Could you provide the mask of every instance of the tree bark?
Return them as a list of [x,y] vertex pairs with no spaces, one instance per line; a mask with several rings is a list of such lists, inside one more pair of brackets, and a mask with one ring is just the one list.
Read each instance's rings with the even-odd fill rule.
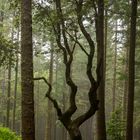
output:
[[[16,111],[16,106],[17,94],[17,90],[18,76],[18,66],[19,62],[18,51],[19,47],[18,45],[16,57],[16,61],[15,74],[15,81],[14,94],[14,98],[13,111],[13,119],[12,128],[14,132],[15,129],[15,125]],[[19,29],[17,35],[17,39],[19,42]]]
[[[2,84],[2,88],[1,86],[2,90],[2,94],[4,97],[6,90],[6,69],[4,67],[3,71],[3,75]],[[3,117],[2,126],[5,127],[6,125],[6,117],[4,113],[3,115],[2,119]],[[6,100],[4,99],[2,102],[2,104],[6,104]]]
[[21,81],[22,99],[22,139],[25,140],[35,140],[35,129],[34,110],[34,91],[33,74],[33,57],[32,38],[32,14],[31,9],[32,1],[30,0],[21,0]]
[[[6,122],[6,126],[9,127],[10,127],[10,104],[11,104],[10,100],[11,96],[11,76],[12,62],[11,55],[12,57],[12,52],[10,52],[9,60],[8,67],[8,87],[7,100],[7,111]],[[12,33],[11,38],[13,43],[14,32],[12,27]]]
[[73,140],[82,140],[81,132],[80,132],[79,128],[75,128],[77,127],[74,128],[73,126],[73,128],[68,131],[70,136],[70,139]]
[[0,16],[0,38],[3,34],[2,32],[3,26],[4,14],[4,4],[3,1],[1,5]]
[[99,70],[100,72],[100,73],[97,77],[98,80],[100,80],[100,83],[97,94],[98,95],[99,103],[99,110],[97,112],[97,140],[106,140],[106,133],[105,116],[105,94],[104,96],[105,92],[105,79],[104,62],[104,0],[98,0],[98,10],[96,24],[96,31],[97,47],[97,63],[101,65]]
[[131,18],[130,37],[130,41],[129,58],[129,62],[128,77],[129,75],[128,80],[128,98],[127,115],[127,119],[126,136],[126,140],[133,140],[133,119],[134,103],[134,93],[135,89],[134,91],[135,85],[135,56],[136,40],[136,27],[137,11],[137,0],[131,0]]
[[126,77],[124,81],[124,87],[123,102],[123,120],[126,120],[127,104],[127,102],[128,98],[127,100],[128,96],[128,63],[129,57],[128,59],[129,55],[129,48],[128,47],[129,43],[128,45],[129,40],[127,36],[127,38],[125,48],[124,52],[125,50],[125,62],[124,69],[125,77]]
[[114,63],[113,61],[114,66],[113,77],[113,86],[112,91],[113,95],[112,100],[112,111],[114,112],[115,111],[115,107],[116,103],[115,104],[116,100],[115,102],[116,94],[116,72],[117,58],[117,25],[118,27],[117,22],[116,20],[115,31],[115,42],[114,46],[115,44],[114,55]]

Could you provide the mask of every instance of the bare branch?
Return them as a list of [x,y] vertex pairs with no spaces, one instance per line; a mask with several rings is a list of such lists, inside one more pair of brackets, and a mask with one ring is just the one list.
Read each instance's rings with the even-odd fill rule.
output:
[[77,17],[79,26],[81,30],[81,31],[86,39],[89,45],[90,51],[90,52],[88,55],[87,72],[87,75],[90,81],[91,85],[90,89],[88,93],[89,103],[90,101],[90,106],[87,112],[85,112],[85,113],[74,120],[72,122],[74,125],[75,123],[78,128],[84,121],[85,121],[90,118],[94,113],[95,115],[95,113],[98,108],[98,103],[99,101],[97,99],[97,95],[96,91],[97,93],[98,84],[95,80],[92,74],[92,65],[95,49],[94,41],[92,39],[90,35],[86,30],[83,24],[82,17],[82,10],[83,0],[79,0],[78,4],[77,5]]
[[49,88],[47,92],[48,95],[50,95],[52,88],[51,84],[47,81],[45,77],[37,77],[32,80],[42,80],[47,84]]
[[60,22],[62,26],[61,25],[62,29],[62,33],[64,41],[65,46],[67,51],[70,56],[71,52],[68,42],[65,32],[65,26],[64,19],[61,7],[61,1],[60,0],[56,0],[56,2],[57,14],[60,19]]
[[52,88],[51,84],[47,81],[45,77],[37,77],[32,80],[42,80],[47,84],[49,88],[46,94],[46,96],[53,104],[57,112],[57,114],[59,118],[62,117],[62,112],[56,100],[52,98],[50,94],[52,90]]
[[59,120],[62,116],[62,112],[57,102],[57,101],[47,94],[46,93],[46,97],[53,103],[55,109],[56,109],[58,117],[59,117]]
[[72,49],[72,54],[73,54],[77,43],[75,42]]
[[90,81],[92,87],[93,83],[94,85],[95,80],[92,74],[92,64],[95,51],[95,47],[94,42],[91,37],[90,35],[86,30],[83,24],[82,17],[82,12],[83,0],[79,0],[79,4],[77,4],[77,10],[76,8],[77,13],[77,17],[79,26],[81,30],[81,31],[86,39],[88,43],[90,48],[90,52],[88,56],[87,72],[87,75]]
[[81,30],[81,31],[86,39],[90,47],[91,49],[92,47],[92,52],[90,52],[94,54],[95,50],[95,48],[94,41],[92,39],[90,35],[86,30],[83,24],[82,19],[82,10],[83,0],[80,0],[79,4],[77,6],[77,10],[76,8],[78,22],[79,26]]
[[[75,45],[72,51],[70,49],[66,35],[65,28],[64,19],[61,7],[61,1],[59,0],[54,1],[56,2],[56,6],[57,14],[60,19],[60,23],[59,21],[58,26],[59,24],[58,29],[61,30],[60,27],[62,28],[62,35],[64,42],[65,48],[63,50],[65,49],[65,51],[63,51],[66,58],[68,54],[69,55],[69,59],[67,61],[63,61],[66,63],[64,63],[66,68],[65,73],[66,81],[71,90],[70,97],[70,106],[63,115],[63,116],[67,116],[68,119],[70,119],[72,115],[76,110],[77,109],[76,105],[75,98],[77,91],[77,87],[73,81],[71,77],[71,66],[73,59],[73,52],[75,48]],[[59,42],[58,40],[59,45],[61,44],[60,40],[61,36],[59,34]]]
[[89,56],[89,55],[85,49],[83,47],[80,42],[76,39],[67,31],[65,32],[76,42],[84,53],[88,56]]

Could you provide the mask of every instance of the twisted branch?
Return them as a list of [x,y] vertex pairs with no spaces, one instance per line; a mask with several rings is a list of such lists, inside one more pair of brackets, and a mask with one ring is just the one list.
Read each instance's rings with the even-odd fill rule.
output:
[[46,93],[46,97],[52,102],[57,112],[58,117],[60,118],[62,116],[62,112],[56,100],[52,98],[50,94],[52,90],[52,88],[51,84],[47,81],[45,77],[37,77],[32,80],[43,80],[48,86],[49,87]]

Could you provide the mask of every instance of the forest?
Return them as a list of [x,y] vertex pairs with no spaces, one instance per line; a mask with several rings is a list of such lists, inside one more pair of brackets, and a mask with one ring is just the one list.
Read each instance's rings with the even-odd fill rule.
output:
[[140,63],[140,5],[139,0],[0,0],[0,140],[140,140]]

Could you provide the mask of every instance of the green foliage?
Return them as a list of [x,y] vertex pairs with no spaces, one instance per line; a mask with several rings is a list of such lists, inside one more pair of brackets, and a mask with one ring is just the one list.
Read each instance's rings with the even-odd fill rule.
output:
[[121,109],[120,108],[118,109],[114,112],[111,114],[111,117],[107,125],[107,128],[108,140],[124,140],[124,129],[125,125],[124,122],[121,117]]
[[9,59],[11,59],[12,65],[15,59],[15,53],[17,53],[16,50],[16,45],[17,47],[16,43],[12,43],[12,41],[10,40],[6,40],[5,38],[1,37],[0,40],[0,66],[5,65],[6,67],[9,63]]
[[21,140],[21,138],[19,137],[13,132],[9,129],[7,128],[0,127],[0,140]]

